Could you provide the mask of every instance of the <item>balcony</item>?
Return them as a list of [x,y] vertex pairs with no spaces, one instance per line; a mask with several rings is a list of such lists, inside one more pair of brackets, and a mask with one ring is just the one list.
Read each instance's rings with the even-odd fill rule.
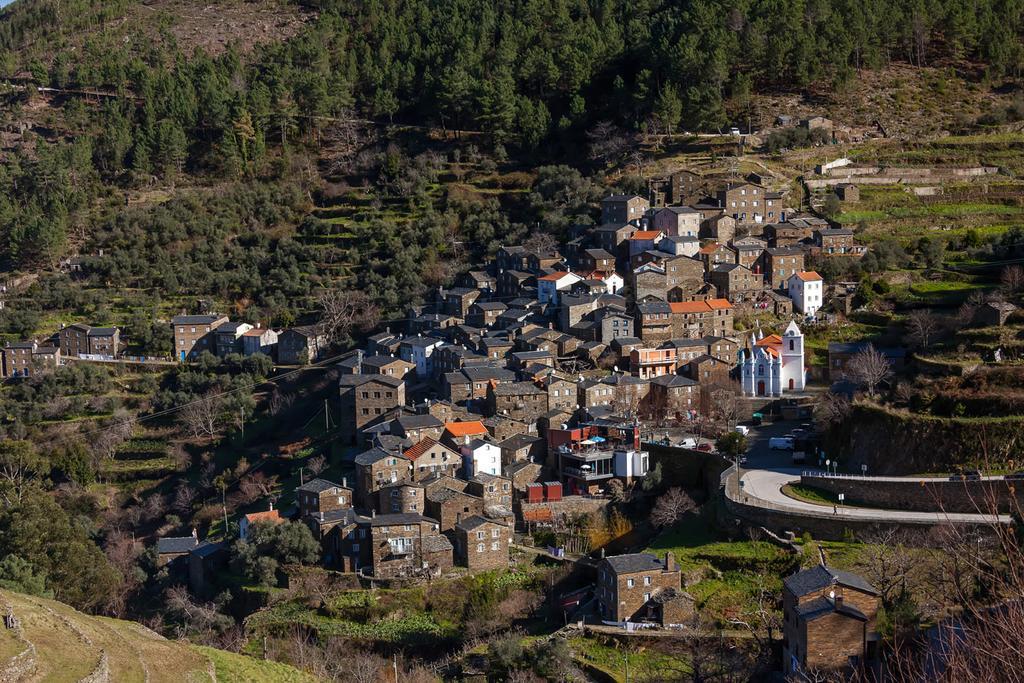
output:
[[563,467],[562,470],[563,475],[575,478],[584,481],[596,481],[609,479],[615,476],[612,471],[594,471],[573,467]]

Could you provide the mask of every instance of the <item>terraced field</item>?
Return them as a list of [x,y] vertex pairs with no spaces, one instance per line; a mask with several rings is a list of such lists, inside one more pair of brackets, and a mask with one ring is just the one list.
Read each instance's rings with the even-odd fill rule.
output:
[[14,616],[18,623],[15,628],[0,628],[0,680],[17,681],[75,682],[86,680],[93,682],[197,683],[203,681],[281,681],[298,683],[315,680],[298,670],[281,664],[166,639],[137,623],[85,615],[60,602],[0,590],[0,611]]

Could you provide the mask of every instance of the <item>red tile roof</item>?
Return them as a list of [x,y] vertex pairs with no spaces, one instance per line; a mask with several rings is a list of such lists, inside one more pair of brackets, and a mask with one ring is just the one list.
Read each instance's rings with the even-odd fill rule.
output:
[[244,515],[249,524],[262,523],[271,523],[275,524],[284,522],[285,520],[281,516],[279,510],[270,510],[266,511],[251,513]]
[[730,302],[724,299],[713,299],[706,301],[675,302],[669,304],[672,313],[679,313],[683,314],[708,312],[716,310],[725,310],[733,308]]
[[467,421],[463,422],[449,422],[445,423],[445,430],[453,436],[457,437],[483,435],[488,433],[486,428],[481,421]]
[[651,231],[638,231],[633,234],[630,238],[632,240],[652,240],[657,239],[658,236],[661,235],[661,231],[655,230]]
[[719,249],[721,245],[715,242],[713,242],[701,248],[699,253],[704,254],[712,254]]
[[813,271],[801,271],[794,274],[803,281],[822,281],[823,279],[817,272]]

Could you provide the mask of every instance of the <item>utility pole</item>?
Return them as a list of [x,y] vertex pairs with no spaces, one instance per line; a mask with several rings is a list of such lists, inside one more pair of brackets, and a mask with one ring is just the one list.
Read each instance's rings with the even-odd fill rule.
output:
[[244,431],[245,419],[244,406],[240,406],[240,425],[241,437],[244,442]]
[[325,432],[330,430],[330,416],[328,403],[328,399],[326,397],[324,400],[325,424]]
[[393,654],[393,669],[395,677],[395,683],[399,683],[398,671],[397,662],[397,654]]

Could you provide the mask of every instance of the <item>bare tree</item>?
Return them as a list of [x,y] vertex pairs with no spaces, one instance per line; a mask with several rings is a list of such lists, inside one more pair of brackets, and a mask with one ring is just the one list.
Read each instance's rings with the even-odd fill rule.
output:
[[312,475],[317,476],[325,470],[327,465],[326,458],[321,454],[310,458],[305,465],[305,469],[309,470]]
[[908,328],[911,340],[918,344],[923,348],[927,348],[934,336],[938,333],[940,327],[939,318],[928,309],[918,309],[911,312],[908,317]]
[[191,513],[197,495],[195,489],[183,482],[177,488],[175,494],[173,509],[180,514],[187,515]]
[[892,368],[888,359],[870,343],[868,346],[854,354],[848,362],[846,368],[847,375],[854,381],[864,386],[870,396],[874,396],[878,386],[892,375]]
[[321,332],[332,342],[341,342],[348,339],[353,330],[366,331],[375,327],[380,318],[380,309],[365,292],[339,289],[326,289],[319,297],[319,307],[321,311],[321,318],[318,326]]
[[911,573],[917,563],[909,545],[909,540],[905,532],[895,527],[867,533],[863,539],[864,543],[862,556],[861,569],[864,575],[879,591],[883,604],[891,606],[897,597],[907,592],[911,585]]
[[981,292],[975,290],[959,308],[956,315],[956,321],[959,327],[965,327],[971,324],[975,318],[978,310],[986,301],[985,295]]
[[522,243],[525,250],[532,253],[547,254],[557,251],[558,243],[554,236],[549,233],[538,230],[534,232]]
[[630,143],[628,136],[624,134],[622,130],[609,121],[603,121],[596,124],[587,134],[590,158],[605,163],[614,162],[621,158],[629,147]]
[[186,405],[179,415],[179,419],[182,424],[194,438],[213,437],[218,435],[221,412],[221,398],[217,395],[209,394],[203,398],[193,401]]
[[696,505],[690,496],[682,488],[674,487],[659,497],[651,513],[650,518],[651,523],[659,527],[671,526],[681,520],[684,514],[695,509]]
[[850,408],[850,402],[842,395],[829,392],[824,395],[822,399],[815,408],[815,420],[821,428],[827,429],[832,426],[843,422],[849,414]]
[[1004,268],[1001,274],[1001,287],[1004,293],[1011,295],[1016,293],[1024,289],[1024,268],[1020,265],[1011,265]]

